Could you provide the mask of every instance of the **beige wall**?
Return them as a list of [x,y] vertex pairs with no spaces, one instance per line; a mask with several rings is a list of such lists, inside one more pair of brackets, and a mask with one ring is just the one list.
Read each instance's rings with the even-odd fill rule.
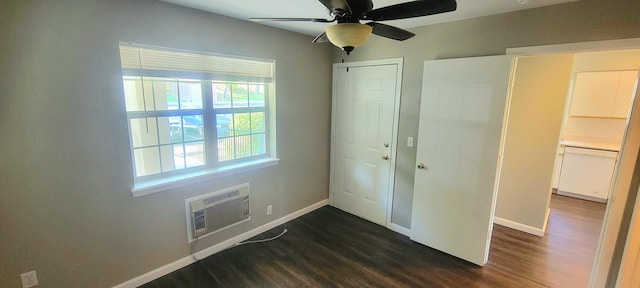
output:
[[[310,44],[312,37],[149,0],[124,1],[43,1],[12,0],[0,2],[0,222],[0,287],[21,287],[19,274],[36,269],[41,287],[110,287],[189,255],[185,222],[184,199],[222,188],[247,182],[251,185],[253,216],[251,221],[203,239],[197,246],[204,248],[328,198],[331,82],[331,51],[328,46]],[[272,59],[276,59],[278,155],[282,160],[278,166],[207,181],[133,199],[129,190],[133,183],[118,44],[119,41]],[[267,204],[273,204],[273,215],[264,217]]]
[[[404,70],[402,88],[398,150],[392,221],[404,227],[410,227],[411,210],[416,150],[405,145],[408,136],[417,138],[422,69],[424,60],[505,54],[506,48],[640,37],[640,6],[634,1],[615,0],[611,1],[583,0],[582,1],[510,13],[410,29],[418,36],[403,42],[399,42],[374,36],[364,45],[356,49],[345,61],[356,61],[398,57],[404,57]],[[339,62],[343,57],[337,47],[334,51],[334,62]]]
[[579,141],[597,143],[614,144],[621,145],[626,125],[626,119],[587,118],[583,117],[576,117],[568,116],[563,128],[562,135],[562,139],[570,141]]
[[500,176],[495,216],[505,220],[528,226],[540,231],[544,230],[548,206],[554,164],[571,75],[573,55],[553,55],[549,56],[534,56],[518,58],[514,77],[505,142],[502,168]]

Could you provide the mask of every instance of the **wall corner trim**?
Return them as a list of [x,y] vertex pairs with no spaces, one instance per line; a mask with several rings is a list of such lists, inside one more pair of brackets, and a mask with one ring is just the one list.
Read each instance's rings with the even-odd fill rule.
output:
[[[509,220],[497,217],[494,217],[494,224],[496,224],[510,228],[527,233],[535,235],[540,237],[544,237],[546,225],[546,220],[545,223],[544,228],[541,229]],[[549,212],[548,214],[547,212],[547,220],[548,218]]]
[[[201,259],[217,253],[229,248],[236,243],[241,242],[255,236],[313,211],[324,206],[329,205],[329,199],[325,199],[311,205],[272,221],[248,231],[202,250],[196,252],[196,256]],[[191,254],[189,255],[170,263],[115,286],[112,288],[134,288],[142,285],[196,262]]]
[[550,215],[551,209],[549,208],[548,207],[547,212],[545,217],[544,224],[542,230],[542,236],[540,237],[544,237],[544,232],[545,234],[548,223]]

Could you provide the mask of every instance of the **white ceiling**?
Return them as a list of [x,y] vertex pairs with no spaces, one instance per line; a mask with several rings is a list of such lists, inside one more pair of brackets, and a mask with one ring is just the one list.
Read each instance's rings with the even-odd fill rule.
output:
[[[224,15],[244,20],[254,17],[279,17],[330,18],[326,8],[316,0],[272,0],[268,1],[262,0],[160,0],[167,2]],[[404,29],[432,24],[490,15],[545,6],[577,1],[579,0],[457,0],[458,6],[457,11],[436,15],[401,20],[385,21],[385,24],[396,26]],[[325,27],[332,24],[322,23],[294,22],[259,22],[263,24],[314,36],[324,31]],[[410,0],[374,0],[374,9],[405,2]]]

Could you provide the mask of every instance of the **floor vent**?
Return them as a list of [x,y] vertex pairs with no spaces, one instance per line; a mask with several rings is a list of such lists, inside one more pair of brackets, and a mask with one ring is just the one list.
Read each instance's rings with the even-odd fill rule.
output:
[[190,198],[185,200],[185,206],[187,213],[187,224],[189,228],[187,232],[188,236],[190,242],[198,238],[249,220],[250,220],[250,205],[249,184],[245,184],[233,187]]

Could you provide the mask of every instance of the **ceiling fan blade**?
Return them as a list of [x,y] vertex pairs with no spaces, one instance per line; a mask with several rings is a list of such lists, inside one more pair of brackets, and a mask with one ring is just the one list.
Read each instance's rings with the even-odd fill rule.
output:
[[347,0],[351,9],[352,13],[351,14],[359,18],[365,17],[364,16],[364,15],[373,9],[373,4],[372,0]]
[[400,41],[403,41],[411,38],[415,36],[415,34],[406,30],[392,26],[380,23],[370,22],[365,24],[373,27],[372,33],[380,36]]
[[251,21],[261,22],[262,21],[297,21],[308,22],[327,23],[333,22],[336,20],[331,20],[319,18],[250,18]]
[[424,16],[443,13],[454,11],[457,9],[457,4],[455,0],[420,0],[418,1],[414,1],[388,6],[372,10],[365,15],[364,19],[374,21],[380,21],[401,19]]
[[351,15],[352,11],[347,0],[318,0],[330,11],[340,10],[346,12]]
[[325,32],[322,32],[322,33],[315,37],[312,41],[312,43],[320,43],[329,42],[329,40]]

